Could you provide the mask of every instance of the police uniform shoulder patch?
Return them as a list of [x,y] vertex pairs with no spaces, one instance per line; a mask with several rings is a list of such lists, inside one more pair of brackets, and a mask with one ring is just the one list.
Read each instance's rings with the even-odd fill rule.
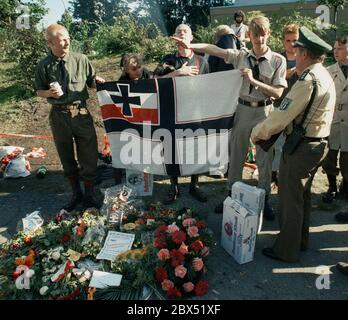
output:
[[306,70],[305,70],[299,78],[299,81],[304,81],[306,77],[310,72],[310,70],[308,69]]
[[278,109],[283,111],[287,109],[293,100],[288,98],[284,98],[281,103],[279,107],[280,108]]

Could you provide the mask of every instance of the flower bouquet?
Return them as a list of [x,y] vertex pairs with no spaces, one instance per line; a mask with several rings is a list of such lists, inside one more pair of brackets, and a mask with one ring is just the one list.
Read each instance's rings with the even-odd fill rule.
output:
[[158,226],[154,233],[153,245],[156,253],[156,266],[154,270],[154,276],[157,283],[165,293],[167,297],[171,299],[188,297],[193,296],[203,296],[207,292],[209,287],[208,282],[202,278],[208,271],[206,262],[212,242],[212,235],[205,222],[201,220],[197,220],[191,217],[190,214],[183,214],[182,216],[178,216],[176,220],[170,224],[162,224]]

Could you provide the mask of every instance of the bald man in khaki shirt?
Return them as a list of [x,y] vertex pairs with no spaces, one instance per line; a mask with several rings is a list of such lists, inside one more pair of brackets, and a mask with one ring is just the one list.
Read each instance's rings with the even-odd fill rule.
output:
[[322,64],[326,52],[331,51],[331,46],[326,43],[306,28],[301,27],[299,41],[295,43],[296,49],[296,65],[298,72],[301,76],[283,100],[279,107],[272,112],[269,117],[254,128],[251,135],[252,140],[256,143],[260,140],[268,140],[271,136],[280,132],[285,129],[285,134],[290,135],[293,129],[293,123],[300,124],[304,115],[305,110],[310,101],[313,92],[313,100],[303,125],[305,129],[305,135],[300,141],[294,151],[288,152],[290,139],[284,145],[280,166],[279,179],[280,221],[280,232],[273,247],[264,249],[263,254],[271,258],[291,262],[299,261],[300,251],[306,250],[308,245],[310,212],[311,208],[311,186],[315,173],[328,152],[327,143],[336,100],[336,92],[331,76]]

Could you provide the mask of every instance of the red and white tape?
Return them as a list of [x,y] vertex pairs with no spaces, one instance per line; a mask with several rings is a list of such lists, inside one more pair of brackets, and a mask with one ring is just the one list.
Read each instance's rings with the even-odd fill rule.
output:
[[26,138],[43,139],[53,139],[53,137],[52,136],[38,135],[30,135],[20,134],[4,133],[0,133],[0,136],[11,137],[21,137]]

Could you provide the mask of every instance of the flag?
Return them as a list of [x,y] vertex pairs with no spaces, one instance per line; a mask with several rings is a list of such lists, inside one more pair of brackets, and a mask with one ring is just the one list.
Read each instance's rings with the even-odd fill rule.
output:
[[181,176],[204,173],[212,173],[228,165],[228,141],[238,100],[242,79],[238,70],[203,75],[131,81],[108,82],[97,85],[97,93],[105,128],[111,147],[113,166],[119,168],[125,168],[160,175],[174,175]]

